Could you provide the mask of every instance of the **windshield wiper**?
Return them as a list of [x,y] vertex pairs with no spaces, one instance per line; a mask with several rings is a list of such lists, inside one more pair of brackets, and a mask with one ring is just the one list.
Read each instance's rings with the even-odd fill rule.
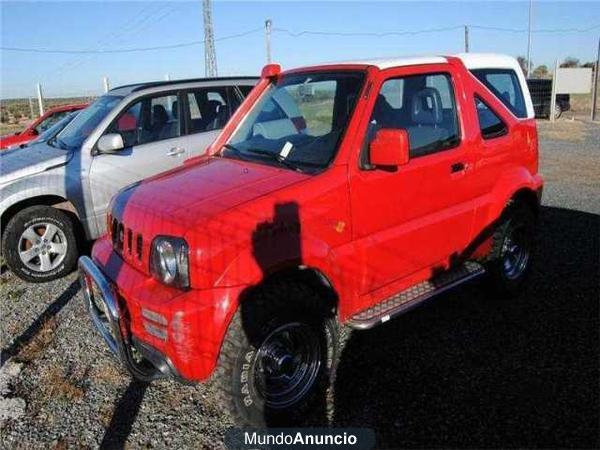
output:
[[250,148],[243,151],[236,147],[230,144],[224,144],[223,147],[234,152],[237,155],[246,160],[248,156],[244,152],[255,154],[268,157],[271,160],[290,169],[301,172],[304,172],[299,166],[289,161],[282,157],[278,154],[262,149],[258,148]]
[[266,150],[258,148],[250,148],[245,150],[250,153],[268,157],[271,160],[290,169],[300,172],[305,172],[302,168],[297,165],[302,163],[298,162],[298,164],[288,160],[282,156],[278,153],[276,153]]
[[56,146],[53,144],[57,144],[58,148],[62,149],[63,150],[68,150],[69,148],[67,145],[56,136],[51,139],[47,141],[47,144],[54,147]]

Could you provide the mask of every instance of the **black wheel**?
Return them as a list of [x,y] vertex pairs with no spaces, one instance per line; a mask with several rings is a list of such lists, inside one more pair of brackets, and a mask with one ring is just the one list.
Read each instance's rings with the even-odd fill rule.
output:
[[8,223],[2,237],[2,247],[7,266],[21,279],[31,282],[45,282],[60,278],[74,270],[79,252],[74,230],[75,222],[66,212],[47,206],[33,206],[24,209],[15,215]]
[[558,103],[556,103],[555,106],[554,115],[554,119],[559,119],[562,114],[562,108],[560,104]]
[[243,303],[230,325],[222,347],[217,372],[220,399],[237,424],[257,426],[290,425],[302,421],[308,411],[319,405],[323,406],[336,358],[338,335],[336,320],[333,313],[324,300],[308,286],[291,280],[274,282],[262,287]]
[[510,205],[502,216],[492,238],[492,248],[486,266],[494,292],[502,296],[511,296],[517,294],[530,273],[532,265],[536,221],[533,212],[526,205]]

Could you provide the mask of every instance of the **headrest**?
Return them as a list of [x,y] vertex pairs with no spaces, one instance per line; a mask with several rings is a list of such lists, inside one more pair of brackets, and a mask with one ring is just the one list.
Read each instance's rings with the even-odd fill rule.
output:
[[413,95],[412,101],[411,116],[413,123],[420,125],[436,125],[442,123],[443,119],[443,115],[441,97],[437,89],[430,87],[422,89]]
[[176,100],[174,101],[173,101],[171,109],[173,118],[177,119],[178,117],[178,101]]
[[156,123],[166,123],[168,120],[168,115],[166,110],[164,106],[162,105],[154,105],[153,108],[153,122]]

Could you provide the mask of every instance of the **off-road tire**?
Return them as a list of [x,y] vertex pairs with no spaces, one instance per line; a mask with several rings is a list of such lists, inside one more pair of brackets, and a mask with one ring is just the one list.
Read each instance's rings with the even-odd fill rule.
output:
[[[47,206],[32,206],[24,209],[10,219],[2,236],[2,253],[10,270],[17,276],[26,281],[36,283],[46,282],[61,278],[74,270],[79,253],[78,242],[75,235],[76,225],[75,219],[67,212]],[[20,238],[27,228],[38,223],[47,223],[55,225],[62,233],[67,244],[66,254],[59,265],[47,271],[37,271],[25,265],[19,255]]]
[[[531,208],[524,204],[515,203],[508,206],[501,216],[492,236],[492,247],[490,253],[484,262],[487,271],[490,288],[496,297],[512,297],[519,293],[530,275],[533,261],[535,242],[536,218]],[[514,234],[516,229],[525,237],[528,254],[527,260],[522,270],[518,271],[516,276],[509,277],[505,262],[507,240]]]
[[[339,333],[337,321],[330,305],[312,288],[301,282],[287,279],[274,281],[260,287],[243,301],[230,324],[223,343],[216,372],[219,402],[228,411],[236,424],[252,426],[283,426],[301,423],[309,411],[317,414],[316,407],[320,406],[325,417],[327,415],[325,398],[335,369]],[[294,323],[309,327],[318,339],[321,350],[319,370],[310,389],[298,401],[283,408],[274,408],[266,402],[259,389],[260,380],[256,370],[260,354],[272,334],[283,327]]]

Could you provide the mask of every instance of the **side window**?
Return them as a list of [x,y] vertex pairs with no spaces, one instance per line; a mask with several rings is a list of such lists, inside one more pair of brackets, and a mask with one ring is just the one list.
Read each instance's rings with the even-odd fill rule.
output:
[[126,147],[140,145],[180,136],[180,123],[178,117],[178,97],[174,94],[155,97],[146,97],[134,103],[111,124],[106,133],[120,133]]
[[61,111],[63,112],[58,112],[49,116],[39,124],[34,128],[39,134],[47,130],[67,115],[70,111]]
[[377,98],[371,118],[368,139],[372,139],[377,131],[382,128],[405,129],[409,135],[410,151],[410,157],[418,157],[455,147],[459,142],[458,122],[454,92],[449,75],[442,73],[410,76],[387,80],[383,85]]
[[476,69],[471,72],[516,116],[520,118],[526,118],[527,114],[524,99],[519,80],[513,69]]
[[477,112],[481,134],[484,139],[490,139],[502,136],[506,134],[508,130],[505,124],[497,114],[486,104],[479,97],[475,97],[475,105]]
[[233,114],[241,104],[242,102],[248,95],[254,86],[244,85],[240,85],[236,86],[231,86],[229,89],[229,96],[230,100],[231,114]]
[[186,94],[187,102],[187,107],[185,113],[188,126],[188,133],[190,134],[210,131],[222,128],[228,120],[230,115],[226,88],[216,87],[212,88],[197,89],[190,91]]

